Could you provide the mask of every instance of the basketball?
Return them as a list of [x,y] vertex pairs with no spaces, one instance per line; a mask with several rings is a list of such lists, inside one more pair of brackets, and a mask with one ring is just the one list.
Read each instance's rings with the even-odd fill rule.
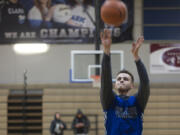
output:
[[101,17],[103,21],[107,24],[115,26],[119,26],[120,25],[125,21],[127,14],[127,8],[126,6],[122,1],[118,0],[106,0],[102,6],[101,9]]

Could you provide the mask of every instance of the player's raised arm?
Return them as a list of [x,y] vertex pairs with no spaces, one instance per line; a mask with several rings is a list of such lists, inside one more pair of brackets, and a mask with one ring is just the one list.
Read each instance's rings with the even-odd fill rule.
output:
[[110,109],[109,108],[112,103],[114,99],[114,94],[112,90],[112,78],[111,67],[110,52],[112,40],[111,39],[111,34],[110,30],[106,29],[105,28],[104,32],[101,32],[101,40],[103,47],[104,54],[103,55],[102,65],[101,82],[101,88],[100,93],[101,103],[104,110]]
[[140,81],[139,87],[138,89],[138,93],[136,95],[138,103],[140,106],[142,110],[143,113],[146,106],[150,93],[149,80],[147,72],[145,67],[140,58],[138,54],[139,50],[139,49],[141,46],[144,40],[143,36],[142,36],[138,38],[137,42],[132,44],[132,53],[134,57],[136,64],[139,77]]

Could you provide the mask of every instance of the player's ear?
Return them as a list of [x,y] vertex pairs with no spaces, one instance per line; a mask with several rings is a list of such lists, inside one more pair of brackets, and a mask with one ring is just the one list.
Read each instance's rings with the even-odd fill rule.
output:
[[114,86],[115,90],[117,89],[116,82],[115,80]]

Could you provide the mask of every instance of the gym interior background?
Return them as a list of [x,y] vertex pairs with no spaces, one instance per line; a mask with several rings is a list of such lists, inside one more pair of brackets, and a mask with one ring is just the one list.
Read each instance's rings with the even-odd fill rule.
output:
[[[52,44],[48,52],[43,54],[31,55],[18,55],[13,50],[11,44],[0,46],[0,100],[0,135],[19,135],[18,130],[28,130],[27,135],[49,135],[49,129],[50,123],[54,116],[54,112],[60,112],[63,120],[67,123],[68,129],[63,134],[68,135],[74,134],[70,128],[72,120],[78,108],[81,108],[85,114],[87,114],[91,122],[91,129],[88,135],[100,135],[104,134],[104,119],[102,109],[99,100],[99,88],[92,87],[91,83],[70,83],[70,75],[69,71],[71,67],[71,50],[94,50],[94,44],[60,45]],[[151,88],[151,95],[144,116],[144,128],[143,135],[150,135],[154,134],[159,135],[180,135],[180,95],[179,83],[180,78],[179,74],[150,74],[150,44],[157,43],[156,41],[145,41],[140,51],[140,55],[147,69],[150,78]],[[124,67],[132,72],[135,76],[135,88],[132,93],[136,91],[137,85],[139,81],[134,61],[130,51],[132,42],[129,41],[112,45],[112,50],[120,50],[124,51]],[[134,5],[134,24],[133,35],[135,39],[142,34],[144,29],[145,29],[143,21],[144,14],[143,0],[135,0]],[[26,102],[29,106],[25,112],[27,116],[24,116],[22,111],[23,105],[22,101],[24,97],[17,95],[22,94],[24,87],[24,70],[27,69],[27,91]],[[179,41],[168,41],[157,41],[160,43],[174,43],[178,44]],[[27,117],[26,121],[19,120],[18,117]],[[23,121],[27,124],[24,129]]]

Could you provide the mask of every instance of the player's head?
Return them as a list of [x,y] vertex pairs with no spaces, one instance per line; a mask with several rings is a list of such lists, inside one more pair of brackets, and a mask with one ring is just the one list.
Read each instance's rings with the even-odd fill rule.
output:
[[128,91],[132,88],[133,88],[134,84],[133,86],[134,81],[134,77],[133,76],[129,71],[125,70],[121,70],[121,71],[117,73],[115,85],[115,89],[118,90],[119,94],[127,94]]

